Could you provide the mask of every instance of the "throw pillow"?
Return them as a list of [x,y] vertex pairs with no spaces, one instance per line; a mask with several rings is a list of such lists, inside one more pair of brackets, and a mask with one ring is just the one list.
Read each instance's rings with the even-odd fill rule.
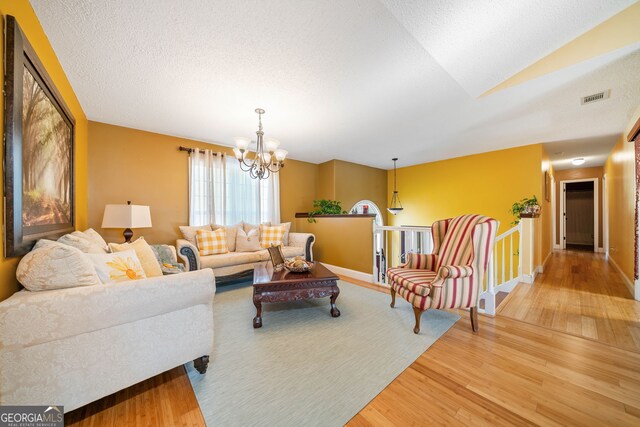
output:
[[202,256],[227,253],[228,252],[225,227],[223,227],[215,230],[216,231],[206,230],[198,230],[196,234],[196,240],[199,253]]
[[142,279],[146,278],[144,271],[134,250],[128,250],[124,251],[107,254],[87,254],[93,264],[99,278],[103,284],[124,282]]
[[268,225],[260,225],[260,246],[263,248],[268,248],[272,246],[280,246],[283,244],[283,240],[285,231],[285,225],[266,226]]
[[274,224],[271,225],[280,225],[285,227],[285,230],[283,240],[283,245],[285,246],[289,246],[289,235],[291,226],[291,222],[286,222],[288,223]]
[[199,230],[212,230],[211,225],[204,225],[202,226],[179,226],[180,230],[183,235],[183,238],[193,245],[195,246],[197,245],[196,240],[196,232]]
[[29,291],[41,291],[68,288],[82,286],[99,285],[100,281],[89,258],[77,248],[60,243],[45,240],[38,248],[32,250],[23,257],[18,265],[16,273],[17,280]]
[[128,243],[120,244],[110,243],[109,247],[112,253],[121,252],[129,250],[134,250],[145,273],[145,277],[155,277],[162,276],[162,270],[158,261],[150,245],[145,241],[144,237],[141,237],[132,243]]
[[89,229],[85,230],[82,232],[87,238],[95,243],[101,247],[106,251],[107,253],[109,249],[108,245],[101,235],[93,229],[89,228]]
[[236,242],[236,252],[253,252],[261,250],[259,238],[259,233],[258,228],[251,229],[249,232],[245,232],[243,228],[238,228]]
[[[243,230],[247,233],[253,229],[257,229],[259,234],[260,231],[260,228],[259,228],[261,224],[258,224],[257,225],[251,224],[244,222],[242,222],[241,225]],[[270,226],[271,224],[271,222],[265,222],[261,225],[266,225]]]
[[79,231],[75,231],[71,233],[61,236],[58,240],[59,243],[65,244],[76,248],[85,253],[106,253],[107,251],[102,247],[91,240],[83,233]]
[[153,251],[156,258],[160,264],[163,275],[180,273],[184,271],[184,265],[177,262],[175,248],[172,246],[164,244],[155,244],[150,246]]
[[225,228],[226,234],[227,247],[229,252],[236,252],[236,241],[237,229],[242,225],[240,224],[230,226],[214,225],[210,226],[214,230],[223,227]]

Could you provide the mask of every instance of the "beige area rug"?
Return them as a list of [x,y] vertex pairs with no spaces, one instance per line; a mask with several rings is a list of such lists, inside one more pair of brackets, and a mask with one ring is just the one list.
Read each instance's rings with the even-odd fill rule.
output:
[[334,319],[329,315],[329,298],[287,303],[263,304],[263,327],[256,330],[252,326],[255,309],[252,303],[252,286],[247,284],[219,288],[214,301],[215,331],[215,347],[207,373],[200,376],[189,363],[186,368],[208,426],[342,426],[364,407],[459,319],[457,314],[439,310],[430,310],[423,315],[420,336],[413,333],[414,315],[410,304],[398,297],[395,310],[389,307],[390,296],[352,284],[339,281],[341,292],[336,302],[342,316]]

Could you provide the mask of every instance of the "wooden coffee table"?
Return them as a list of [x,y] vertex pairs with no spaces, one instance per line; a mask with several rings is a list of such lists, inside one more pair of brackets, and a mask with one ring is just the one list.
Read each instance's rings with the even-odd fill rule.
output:
[[262,302],[282,302],[330,296],[331,316],[336,317],[340,316],[340,312],[337,308],[335,303],[340,291],[337,285],[338,277],[319,262],[315,262],[309,272],[301,273],[293,273],[285,269],[278,272],[274,271],[270,263],[257,264],[254,269],[253,282],[253,300],[257,313],[253,320],[253,328],[262,328]]

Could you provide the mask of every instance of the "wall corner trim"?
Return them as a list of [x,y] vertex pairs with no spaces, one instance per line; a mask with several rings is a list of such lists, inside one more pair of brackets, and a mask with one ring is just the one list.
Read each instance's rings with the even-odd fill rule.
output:
[[619,266],[611,256],[609,256],[607,260],[613,265],[618,272],[627,288],[632,296],[636,299],[635,296],[635,292],[634,285],[627,277]]
[[333,272],[337,274],[347,276],[359,280],[371,283],[375,283],[373,273],[369,274],[362,272],[350,269],[329,264],[322,262],[323,265]]

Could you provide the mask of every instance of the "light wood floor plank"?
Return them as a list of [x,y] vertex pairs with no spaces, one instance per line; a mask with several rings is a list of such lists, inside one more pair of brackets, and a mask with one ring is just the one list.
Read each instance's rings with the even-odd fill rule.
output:
[[[518,285],[499,307],[499,315],[494,318],[480,316],[480,332],[471,331],[467,312],[460,311],[461,319],[347,424],[352,427],[442,425],[497,426],[520,425],[599,425],[640,426],[640,350],[640,308],[631,300],[617,274],[600,255],[561,253],[553,256],[544,275],[533,285]],[[144,426],[204,426],[204,421],[184,368],[179,367],[65,415],[67,425],[100,427],[121,425]],[[360,281],[351,282],[381,292],[388,292],[386,288]],[[414,333],[399,327],[398,333]],[[409,304],[399,298],[396,304]]]

